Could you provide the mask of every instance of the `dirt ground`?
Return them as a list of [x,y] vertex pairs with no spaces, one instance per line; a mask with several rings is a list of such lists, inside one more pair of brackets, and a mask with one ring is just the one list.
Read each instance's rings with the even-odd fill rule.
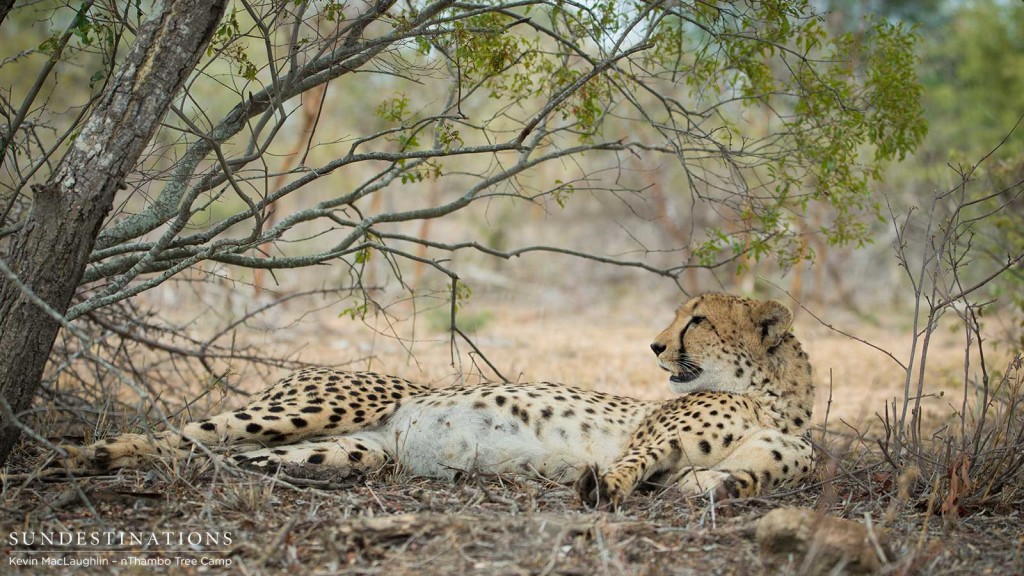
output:
[[[452,485],[385,470],[371,477],[342,481],[321,477],[269,477],[201,460],[154,463],[153,468],[73,479],[37,469],[48,453],[38,442],[24,441],[4,476],[0,504],[0,547],[6,550],[0,573],[93,574],[171,573],[308,574],[781,574],[824,573],[814,567],[815,549],[781,558],[762,555],[754,538],[756,523],[767,511],[784,506],[804,507],[869,524],[877,535],[881,572],[889,574],[1024,574],[1024,517],[1020,512],[994,515],[981,510],[952,523],[918,501],[906,502],[894,495],[893,480],[875,467],[848,460],[836,470],[822,464],[817,481],[787,493],[728,503],[713,503],[669,490],[635,495],[617,513],[584,510],[571,488],[522,478],[467,477]],[[596,308],[589,299],[563,299],[524,303],[499,299],[471,303],[460,312],[476,326],[474,343],[505,379],[558,381],[613,393],[653,399],[668,397],[666,376],[654,364],[647,343],[671,319],[673,304],[668,298],[640,308],[624,303]],[[443,329],[444,311],[420,311],[413,326],[411,310],[390,310],[391,317],[370,313],[363,322],[333,312],[274,317],[248,336],[252,344],[287,352],[304,361],[386,371],[439,386],[496,377],[465,341],[453,356],[449,336]],[[855,443],[868,444],[882,431],[878,416],[887,400],[902,397],[905,375],[895,361],[800,312],[795,329],[814,363],[819,389],[816,404],[817,437],[825,450],[842,455]],[[956,330],[942,330],[932,345],[925,411],[936,422],[959,409],[964,353]],[[881,322],[849,315],[822,319],[890,351],[901,362],[909,355],[910,322]],[[113,544],[68,546],[24,541],[45,534],[118,535]],[[244,398],[217,396],[206,409],[221,409],[242,404]],[[265,383],[241,380],[237,386],[251,392]]]

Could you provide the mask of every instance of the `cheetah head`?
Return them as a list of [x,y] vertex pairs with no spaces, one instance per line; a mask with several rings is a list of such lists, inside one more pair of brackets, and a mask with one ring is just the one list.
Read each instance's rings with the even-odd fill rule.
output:
[[669,372],[670,388],[679,394],[702,390],[741,393],[774,377],[776,370],[776,353],[781,344],[791,337],[789,333],[793,314],[782,304],[774,300],[762,301],[722,294],[706,294],[689,300],[677,310],[674,321],[650,345],[657,357],[660,367]]

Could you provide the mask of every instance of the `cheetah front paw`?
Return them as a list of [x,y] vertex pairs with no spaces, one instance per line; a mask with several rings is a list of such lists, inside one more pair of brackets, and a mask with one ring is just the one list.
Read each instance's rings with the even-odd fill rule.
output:
[[582,502],[586,507],[602,510],[617,510],[630,492],[619,478],[610,474],[601,474],[596,466],[589,466],[575,483],[576,490]]
[[715,501],[722,501],[730,499],[747,498],[755,496],[758,491],[758,484],[756,478],[751,473],[744,471],[734,473],[720,470],[694,469],[683,477],[679,483],[680,490],[686,494],[703,495],[701,494],[712,495]]

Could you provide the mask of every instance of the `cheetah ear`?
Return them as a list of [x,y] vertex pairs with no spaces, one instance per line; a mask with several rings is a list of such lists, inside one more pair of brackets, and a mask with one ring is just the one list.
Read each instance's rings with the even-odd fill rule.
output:
[[768,348],[778,346],[790,329],[793,318],[791,311],[783,304],[775,300],[768,300],[757,304],[752,313],[752,321],[760,330],[762,343]]

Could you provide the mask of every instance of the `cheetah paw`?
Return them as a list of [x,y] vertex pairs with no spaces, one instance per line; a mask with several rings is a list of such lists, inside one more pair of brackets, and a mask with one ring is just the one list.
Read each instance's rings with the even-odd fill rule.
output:
[[737,474],[719,470],[695,470],[683,477],[678,486],[683,493],[698,495],[711,495],[715,501],[722,501],[731,499],[748,498],[756,495],[758,487],[756,482],[746,473]]
[[628,493],[619,486],[615,479],[606,474],[601,474],[596,465],[588,467],[576,482],[575,488],[583,504],[587,507],[602,510],[617,510]]
[[96,458],[91,446],[59,445],[57,450],[47,464],[46,468],[61,468],[74,471],[94,471],[100,468],[96,463]]
[[113,437],[85,446],[63,445],[59,447],[67,455],[62,457],[58,456],[53,462],[52,466],[61,466],[69,470],[83,470],[93,472],[104,472],[120,468],[140,466],[145,455],[154,453],[155,449],[145,435],[137,434],[124,434]]

